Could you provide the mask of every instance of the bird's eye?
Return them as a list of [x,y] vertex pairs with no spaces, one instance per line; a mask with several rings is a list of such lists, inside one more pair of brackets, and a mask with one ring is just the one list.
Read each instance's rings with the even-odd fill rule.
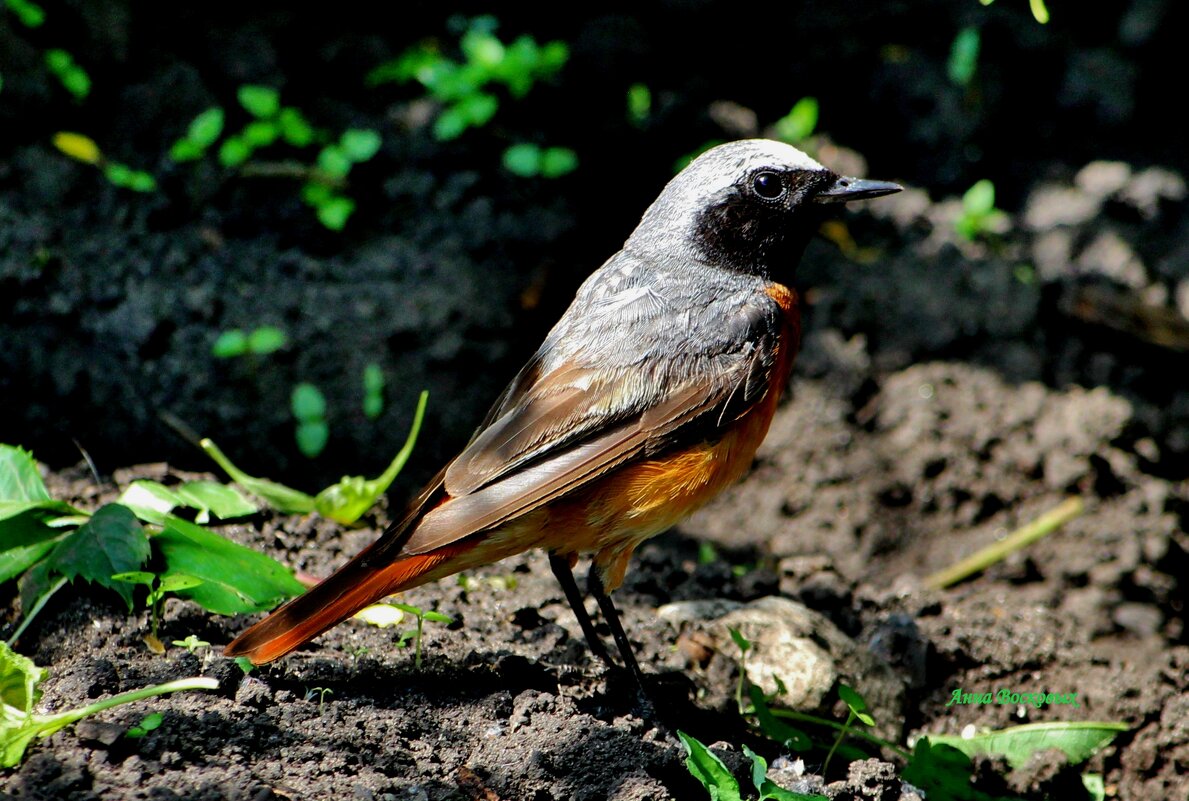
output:
[[752,186],[755,193],[760,197],[766,200],[776,200],[783,196],[786,190],[785,184],[782,178],[778,173],[770,171],[763,171],[755,175],[752,180]]

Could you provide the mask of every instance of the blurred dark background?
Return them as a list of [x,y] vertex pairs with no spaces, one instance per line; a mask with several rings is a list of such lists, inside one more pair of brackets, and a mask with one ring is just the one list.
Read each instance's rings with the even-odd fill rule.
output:
[[[350,1],[307,11],[285,4],[44,3],[45,24],[27,28],[10,9],[0,19],[0,441],[22,444],[52,466],[76,462],[82,446],[103,470],[150,460],[206,469],[207,459],[162,419],[165,415],[216,441],[246,469],[315,489],[345,473],[377,475],[402,443],[419,390],[431,390],[429,417],[407,482],[422,479],[460,444],[567,303],[578,283],[617,249],[682,157],[711,141],[763,133],[805,95],[817,98],[821,114],[810,150],[915,188],[894,205],[848,216],[845,231],[813,245],[801,272],[812,324],[803,371],[828,373],[838,362],[830,342],[853,342],[880,371],[935,358],[978,361],[1017,381],[1110,386],[1137,404],[1137,429],[1126,433],[1154,472],[1189,476],[1185,311],[1189,306],[1189,220],[1183,200],[1189,136],[1178,108],[1187,8],[1171,0],[1049,5],[1053,20],[1039,25],[1023,0],[903,0],[876,4],[678,2],[494,8],[477,4],[405,3],[396,10]],[[383,137],[380,153],[351,172],[349,190],[358,207],[341,234],[320,226],[292,180],[244,176],[215,163],[174,164],[167,151],[198,113],[217,104],[232,114],[241,84],[270,85],[320,129],[371,128]],[[368,72],[428,39],[454,60],[466,19],[494,13],[504,43],[524,34],[569,46],[567,65],[520,100],[504,94],[492,122],[445,143],[431,133],[437,110],[419,84],[368,86]],[[64,156],[50,142],[59,130],[84,133],[111,159],[154,174],[159,191],[139,194],[116,188],[95,168]],[[299,381],[317,384],[328,400],[329,443],[315,460],[298,453],[288,395]],[[991,179],[1010,225],[971,242],[952,232],[956,199],[979,179]],[[517,141],[572,148],[580,166],[558,179],[518,177],[501,167],[501,153]],[[219,332],[268,324],[286,331],[288,346],[269,356],[216,360],[210,350]],[[86,99],[73,99],[44,66],[49,48],[66,48],[93,79]],[[360,374],[374,362],[387,377],[385,412],[374,422],[362,413]],[[953,43],[963,30],[977,30],[980,46],[972,79],[960,83],[949,74]],[[634,83],[651,90],[648,116],[631,120],[624,98]],[[855,405],[872,389],[854,386]]]

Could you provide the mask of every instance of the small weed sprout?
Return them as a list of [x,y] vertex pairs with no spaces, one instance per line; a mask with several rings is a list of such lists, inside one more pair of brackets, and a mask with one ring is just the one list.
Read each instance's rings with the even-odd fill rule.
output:
[[962,213],[955,222],[955,231],[970,242],[993,233],[1001,233],[1008,224],[1007,214],[995,207],[995,185],[989,180],[983,179],[971,186],[964,194],[962,200]]
[[328,440],[329,430],[326,418],[327,404],[324,396],[313,384],[303,382],[295,386],[291,396],[291,410],[297,422],[295,437],[298,448],[305,457],[313,458],[319,455],[325,447]]
[[279,328],[272,326],[263,326],[248,332],[238,329],[230,329],[221,333],[213,344],[211,350],[213,357],[225,359],[247,355],[260,356],[271,354],[285,347],[289,343],[286,334]]
[[332,688],[322,687],[314,687],[307,690],[303,700],[310,701],[317,695],[318,701],[318,715],[323,717],[325,710],[325,702],[326,696],[334,694]]
[[181,640],[175,640],[171,641],[172,646],[184,648],[189,654],[194,654],[198,649],[205,648],[210,648],[211,644],[193,634],[191,634]]
[[[422,662],[422,640],[424,621],[440,623],[447,625],[453,623],[453,619],[447,615],[431,610],[425,610],[413,605],[401,603],[393,603],[392,605],[403,612],[415,616],[417,623],[416,628],[412,635],[414,639],[415,651],[414,665],[416,669],[420,669]],[[403,646],[407,643],[410,632],[402,633],[398,646]]]
[[135,170],[125,165],[106,158],[97,144],[90,138],[82,134],[73,132],[57,132],[53,138],[53,144],[60,152],[77,161],[95,166],[102,172],[109,182],[118,187],[142,193],[153,192],[157,186],[156,181],[152,175],[144,171]]
[[138,724],[131,727],[125,732],[125,736],[130,739],[142,739],[150,732],[160,727],[164,719],[162,713],[154,712],[145,716]]

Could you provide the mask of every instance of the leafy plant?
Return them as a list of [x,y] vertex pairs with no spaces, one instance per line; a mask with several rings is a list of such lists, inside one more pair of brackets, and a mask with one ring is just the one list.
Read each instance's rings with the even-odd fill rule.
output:
[[188,653],[193,654],[198,650],[202,648],[210,648],[211,644],[194,634],[190,634],[185,638],[181,640],[174,640],[170,643],[177,647],[184,648]]
[[118,187],[144,193],[155,191],[157,186],[155,178],[148,172],[135,170],[123,164],[107,159],[94,141],[85,135],[72,132],[57,132],[52,140],[55,147],[64,154],[76,160],[99,168],[109,182]]
[[384,602],[371,605],[358,612],[354,617],[368,624],[381,628],[389,628],[399,625],[407,615],[413,615],[417,622],[416,628],[401,633],[396,643],[397,647],[405,647],[411,639],[415,645],[415,667],[419,668],[421,664],[421,646],[424,622],[427,621],[448,624],[454,622],[451,617],[435,611],[422,609],[413,605],[393,602]]
[[158,482],[140,479],[132,481],[119,497],[116,502],[132,509],[138,518],[161,526],[167,517],[175,508],[182,507],[196,510],[195,521],[201,525],[208,524],[211,514],[225,521],[253,514],[259,509],[233,487],[206,480],[188,481],[169,487]]
[[120,694],[82,707],[51,715],[33,713],[33,706],[42,698],[39,686],[48,675],[46,670],[35,665],[30,659],[14,652],[6,644],[0,643],[0,768],[12,768],[20,763],[28,746],[36,739],[42,739],[83,718],[114,707],[151,697],[184,690],[217,689],[219,683],[211,678],[201,677],[184,679]]
[[[677,734],[687,754],[685,762],[687,769],[708,791],[711,801],[742,801],[743,797],[739,783],[723,762],[700,741],[679,729]],[[767,762],[744,745],[744,753],[752,762],[751,779],[759,795],[759,801],[825,801],[825,796],[796,793],[780,787],[767,778]]]
[[210,439],[200,440],[200,446],[241,488],[259,497],[276,510],[288,514],[306,514],[316,511],[323,516],[345,525],[353,523],[375,504],[399,473],[410,456],[422,423],[428,396],[428,392],[422,392],[406,442],[383,473],[375,479],[370,481],[358,476],[345,476],[338,483],[325,488],[314,497],[271,480],[251,476],[234,465]]
[[150,732],[155,730],[160,727],[165,717],[160,713],[154,712],[145,716],[140,723],[131,727],[126,731],[125,736],[130,739],[141,739],[146,736]]
[[955,224],[955,230],[964,238],[971,241],[1001,230],[1007,224],[1007,215],[1002,211],[995,208],[995,186],[990,180],[983,179],[971,186],[964,194],[962,200],[962,212]]
[[[372,159],[382,146],[379,134],[371,129],[349,129],[332,142],[328,133],[312,126],[298,108],[283,105],[278,91],[268,86],[244,85],[237,89],[238,103],[252,118],[240,131],[225,136],[217,151],[217,160],[225,168],[239,170],[245,175],[290,177],[302,179],[301,197],[306,204],[314,208],[317,217],[324,227],[338,231],[343,229],[356,207],[355,202],[342,191],[353,166]],[[179,164],[203,159],[224,133],[226,117],[223,108],[213,107],[203,111],[192,120],[185,135],[170,148],[170,157]],[[300,150],[319,142],[323,144],[312,165],[294,161],[251,167],[248,163],[258,151],[280,143]],[[240,343],[233,339],[226,344],[229,356],[253,351],[249,348],[239,349]]]
[[434,136],[442,141],[455,139],[469,128],[486,126],[498,109],[500,101],[492,88],[501,86],[514,98],[523,98],[536,82],[556,74],[568,60],[568,46],[557,40],[540,46],[531,36],[521,36],[508,45],[493,34],[499,23],[491,16],[482,16],[470,20],[459,41],[459,50],[464,60],[456,61],[442,54],[436,44],[424,43],[408,50],[396,59],[380,65],[368,75],[367,82],[371,87],[388,83],[418,83],[443,107],[433,125]]
[[842,741],[849,732],[853,723],[857,720],[868,726],[875,726],[874,718],[867,712],[866,702],[855,690],[844,684],[840,684],[838,690],[839,696],[848,707],[848,717],[842,728],[838,733],[829,751],[823,764],[823,774],[826,770],[835,752]]
[[[80,579],[115,591],[132,610],[134,585],[147,585],[155,635],[161,598],[167,591],[185,597],[218,614],[234,614],[269,609],[279,601],[305,591],[288,570],[270,558],[161,510],[158,490],[144,490],[150,483],[139,485],[153,502],[139,505],[138,496],[132,495],[133,507],[120,503],[106,504],[91,515],[50,498],[30,453],[19,448],[0,444],[0,582],[18,577],[24,619],[8,642],[16,641],[49,599],[66,584]],[[196,492],[192,486],[187,493],[215,513],[219,493]],[[164,567],[152,573],[143,567],[151,561]],[[152,524],[148,531],[141,521]]]
[[263,326],[246,333],[241,329],[231,329],[220,333],[212,347],[212,355],[218,358],[232,358],[249,354],[257,356],[267,355],[277,351],[286,346],[288,342],[286,334],[280,329],[274,326]]
[[818,122],[819,114],[819,102],[815,97],[807,96],[797,101],[788,114],[778,120],[774,124],[774,132],[777,139],[793,145],[803,145],[814,132]]
[[310,702],[316,694],[318,698],[318,712],[319,716],[324,715],[325,707],[325,697],[328,695],[333,695],[333,689],[325,687],[315,687],[308,689],[303,699]]
[[317,387],[309,383],[300,383],[294,387],[291,397],[291,410],[297,422],[295,437],[299,449],[306,457],[313,458],[320,454],[328,441],[329,431],[326,415],[326,399]]
[[927,735],[933,745],[951,747],[970,757],[983,754],[1002,754],[1013,769],[1023,767],[1035,752],[1054,747],[1064,753],[1071,764],[1078,764],[1086,760],[1098,750],[1111,742],[1120,733],[1129,729],[1125,723],[1113,722],[1071,721],[1055,721],[1020,725],[974,735],[969,737],[948,735]]

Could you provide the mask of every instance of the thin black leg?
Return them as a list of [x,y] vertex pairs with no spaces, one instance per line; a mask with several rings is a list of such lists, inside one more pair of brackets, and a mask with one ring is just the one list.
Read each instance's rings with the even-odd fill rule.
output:
[[568,558],[550,552],[549,560],[552,571],[558,580],[584,634],[591,652],[611,668],[618,668],[611,658],[603,642],[596,632],[592,621],[588,613],[571,569]]
[[638,686],[641,697],[645,702],[650,704],[650,698],[645,686],[643,674],[634,655],[631,645],[621,624],[619,615],[610,597],[606,592],[597,568],[592,564],[588,577],[588,588],[598,603],[605,621],[610,629],[625,664],[632,674]]

